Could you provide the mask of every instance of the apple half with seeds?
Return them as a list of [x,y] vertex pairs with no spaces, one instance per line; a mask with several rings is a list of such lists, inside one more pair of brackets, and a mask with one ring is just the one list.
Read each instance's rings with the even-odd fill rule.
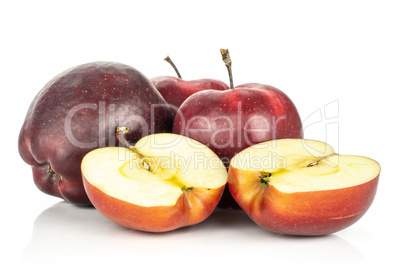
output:
[[129,146],[122,136],[128,131],[124,128],[118,128],[118,138],[129,148],[117,147],[100,148],[90,152],[83,159],[81,168],[84,186],[90,200],[96,209],[106,217],[123,226],[136,230],[152,232],[163,232],[198,223],[204,220],[213,212],[221,197],[227,181],[227,171],[221,160],[206,146],[189,138],[174,134],[155,134],[144,137],[133,146]]
[[311,140],[297,139],[279,139],[254,145],[242,151],[231,160],[228,178],[228,185],[231,193],[236,201],[252,220],[262,227],[270,231],[283,234],[306,236],[325,235],[339,231],[351,225],[361,218],[371,205],[376,192],[380,171],[380,165],[375,161],[366,157],[342,155],[336,154],[331,146],[323,142]]

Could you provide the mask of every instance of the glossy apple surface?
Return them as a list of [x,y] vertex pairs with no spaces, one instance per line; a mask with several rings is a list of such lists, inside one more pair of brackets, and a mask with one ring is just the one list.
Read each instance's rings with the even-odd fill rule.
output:
[[379,178],[380,168],[379,164],[373,160],[365,157],[340,155],[335,154],[332,148],[323,142],[297,139],[284,139],[258,144],[246,149],[233,158],[229,170],[228,184],[231,193],[240,206],[258,225],[270,231],[283,234],[310,236],[324,235],[336,232],[348,227],[361,218],[370,206],[375,196]]
[[138,141],[133,149],[129,149],[117,147],[102,148],[92,151],[85,156],[82,162],[82,175],[86,191],[93,205],[106,217],[123,226],[137,230],[152,232],[164,232],[199,223],[205,219],[212,213],[219,201],[227,181],[227,171],[220,159],[207,147],[195,141],[185,137],[173,134],[156,134],[145,137]]
[[195,93],[205,90],[209,90],[211,89],[220,91],[229,89],[228,85],[221,81],[213,79],[205,79],[191,80],[187,81],[180,78],[169,76],[158,76],[160,77],[151,78],[150,80],[156,88],[161,94],[167,102],[167,103],[171,105],[175,112],[187,98]]
[[301,138],[303,135],[302,124],[299,115],[295,106],[288,96],[281,91],[273,87],[259,84],[244,84],[230,90],[222,91],[203,91],[192,96],[184,102],[175,118],[173,129],[174,133],[181,134],[199,141],[211,148],[228,166],[231,158],[237,153],[254,144],[274,139],[291,138]]
[[127,65],[109,62],[95,62],[78,66],[62,73],[47,83],[35,98],[31,104],[20,132],[18,145],[20,154],[24,161],[32,167],[34,181],[38,188],[48,194],[60,197],[71,203],[79,205],[89,205],[90,201],[85,193],[81,177],[80,167],[81,161],[85,154],[98,147],[117,146],[118,142],[115,136],[116,127],[123,124],[131,128],[126,138],[132,143],[151,133],[170,132],[173,120],[173,114],[162,97],[149,80],[137,70]]

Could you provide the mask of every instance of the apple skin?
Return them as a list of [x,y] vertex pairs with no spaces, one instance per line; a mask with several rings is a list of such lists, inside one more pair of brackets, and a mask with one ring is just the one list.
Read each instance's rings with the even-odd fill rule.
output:
[[[236,87],[230,90],[220,91],[207,90],[195,94],[190,97],[183,103],[175,117],[173,128],[173,133],[180,134],[194,139],[206,145],[216,153],[223,161],[228,168],[230,160],[234,155],[246,148],[254,144],[274,139],[289,138],[303,138],[302,124],[296,108],[292,101],[282,91],[270,86],[259,84],[245,84]],[[264,132],[254,131],[252,129],[263,129],[262,120],[253,120],[256,116],[264,118],[268,124],[268,130]],[[234,129],[227,130],[230,126],[226,123],[230,120]],[[207,132],[206,119],[211,127]],[[254,127],[251,123],[257,121],[258,125]],[[249,126],[243,125],[250,121]],[[223,119],[222,116],[226,116],[227,120]]]
[[[23,160],[32,166],[34,182],[39,189],[48,194],[62,198],[71,203],[78,205],[91,205],[90,201],[85,192],[82,181],[80,169],[81,160],[90,151],[99,147],[118,146],[118,141],[115,135],[116,128],[123,124],[131,129],[126,135],[127,140],[133,144],[142,137],[152,133],[167,132],[171,131],[173,120],[173,114],[163,98],[148,79],[137,70],[124,64],[109,62],[95,62],[78,66],[65,71],[48,82],[35,98],[31,104],[20,132],[18,144],[19,152]],[[158,105],[152,112],[152,105]],[[144,125],[139,121],[134,119],[141,119]]]
[[[228,169],[231,158],[237,153],[254,144],[275,139],[290,138],[303,138],[302,122],[295,106],[288,96],[280,90],[268,85],[250,83],[237,86],[233,89],[222,91],[205,90],[191,96],[182,104],[175,117],[173,128],[173,133],[186,136],[205,144],[219,156]],[[231,196],[227,188],[218,207],[237,207],[236,203]],[[251,131],[255,129],[263,129],[267,127],[267,132]],[[252,120],[258,116],[262,120]],[[248,126],[244,124],[251,122]]]
[[149,79],[161,94],[167,102],[169,104],[173,106],[175,112],[187,98],[197,92],[210,89],[216,90],[220,91],[229,89],[229,86],[225,83],[221,81],[213,79],[202,79],[187,81],[180,78],[169,76],[160,76]]
[[83,175],[84,186],[89,198],[92,202],[96,209],[109,219],[125,227],[136,230],[150,232],[165,232],[174,230],[179,228],[196,224],[204,220],[211,215],[218,203],[222,195],[225,185],[215,189],[196,188],[187,192],[183,192],[174,206],[165,206],[145,207],[133,204],[116,198],[106,194],[88,182]]
[[375,196],[378,184],[379,175],[367,182],[359,185],[340,189],[305,192],[285,193],[278,191],[274,186],[269,185],[264,189],[260,188],[259,183],[248,183],[247,180],[254,180],[262,174],[257,171],[240,170],[230,166],[228,178],[228,184],[231,194],[240,206],[253,221],[263,228],[276,233],[303,236],[317,236],[330,234],[339,231],[348,227],[360,219],[368,209],[372,203]]

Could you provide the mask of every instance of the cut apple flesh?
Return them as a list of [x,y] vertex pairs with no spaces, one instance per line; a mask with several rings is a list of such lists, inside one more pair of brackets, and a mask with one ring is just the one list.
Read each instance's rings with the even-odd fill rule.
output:
[[230,192],[241,207],[257,224],[266,229],[277,233],[308,236],[325,235],[339,231],[349,226],[358,220],[369,208],[374,198],[376,192],[380,170],[379,164],[373,160],[365,157],[336,155],[332,148],[323,142],[297,139],[284,139],[261,143],[248,148],[239,153],[232,159],[229,170],[228,181]]
[[82,175],[90,184],[106,194],[120,200],[143,207],[164,206],[174,206],[182,194],[195,188],[216,189],[225,185],[227,181],[227,173],[223,164],[217,156],[205,146],[193,140],[182,136],[171,134],[155,134],[143,138],[137,142],[135,148],[141,155],[132,150],[125,148],[113,147],[97,149],[86,155],[82,163]]
[[282,139],[263,143],[250,147],[246,149],[233,158],[231,164],[233,168],[252,171],[258,171],[262,174],[255,180],[260,180],[261,187],[270,186],[274,186],[278,191],[286,193],[314,191],[319,191],[337,189],[355,186],[366,182],[373,179],[379,174],[380,170],[378,163],[371,159],[365,157],[340,155],[335,154],[333,148],[325,143],[311,140],[289,139]]
[[358,156],[332,155],[325,159],[321,160],[316,164],[311,166],[300,166],[287,172],[279,172],[271,177],[271,185],[274,185],[279,191],[284,192],[320,191],[350,187],[365,183],[375,178],[379,173],[379,166],[372,160],[368,158]]

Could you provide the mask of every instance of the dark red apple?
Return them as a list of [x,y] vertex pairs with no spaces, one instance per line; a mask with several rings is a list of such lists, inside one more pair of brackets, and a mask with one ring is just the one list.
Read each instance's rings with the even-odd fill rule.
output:
[[221,81],[213,79],[202,79],[187,81],[182,79],[180,74],[176,67],[168,55],[165,60],[170,63],[176,72],[179,77],[165,76],[161,76],[150,79],[159,92],[160,92],[167,102],[167,103],[171,105],[175,113],[180,106],[188,97],[197,92],[205,90],[212,89],[221,91],[229,88],[227,84]]
[[[233,88],[233,81],[231,71],[231,62],[227,50],[221,50],[223,58],[229,70],[231,89],[223,91],[205,90],[192,95],[182,104],[175,117],[173,132],[192,138],[208,146],[219,156],[228,168],[232,157],[246,148],[254,144],[275,139],[292,138],[303,138],[303,132],[301,119],[295,106],[289,97],[283,92],[271,86],[256,83],[244,84]],[[227,189],[220,203],[220,207],[236,205]]]
[[60,197],[71,203],[79,205],[91,205],[84,189],[80,169],[82,158],[91,150],[101,147],[118,146],[118,141],[115,135],[116,128],[121,125],[129,126],[130,131],[126,137],[130,142],[134,143],[144,136],[154,133],[171,131],[173,120],[173,114],[164,99],[147,78],[137,70],[129,66],[117,63],[107,62],[95,62],[78,66],[62,73],[47,83],[35,98],[30,106],[19,136],[19,152],[24,161],[32,166],[34,182],[40,190],[48,194]]

